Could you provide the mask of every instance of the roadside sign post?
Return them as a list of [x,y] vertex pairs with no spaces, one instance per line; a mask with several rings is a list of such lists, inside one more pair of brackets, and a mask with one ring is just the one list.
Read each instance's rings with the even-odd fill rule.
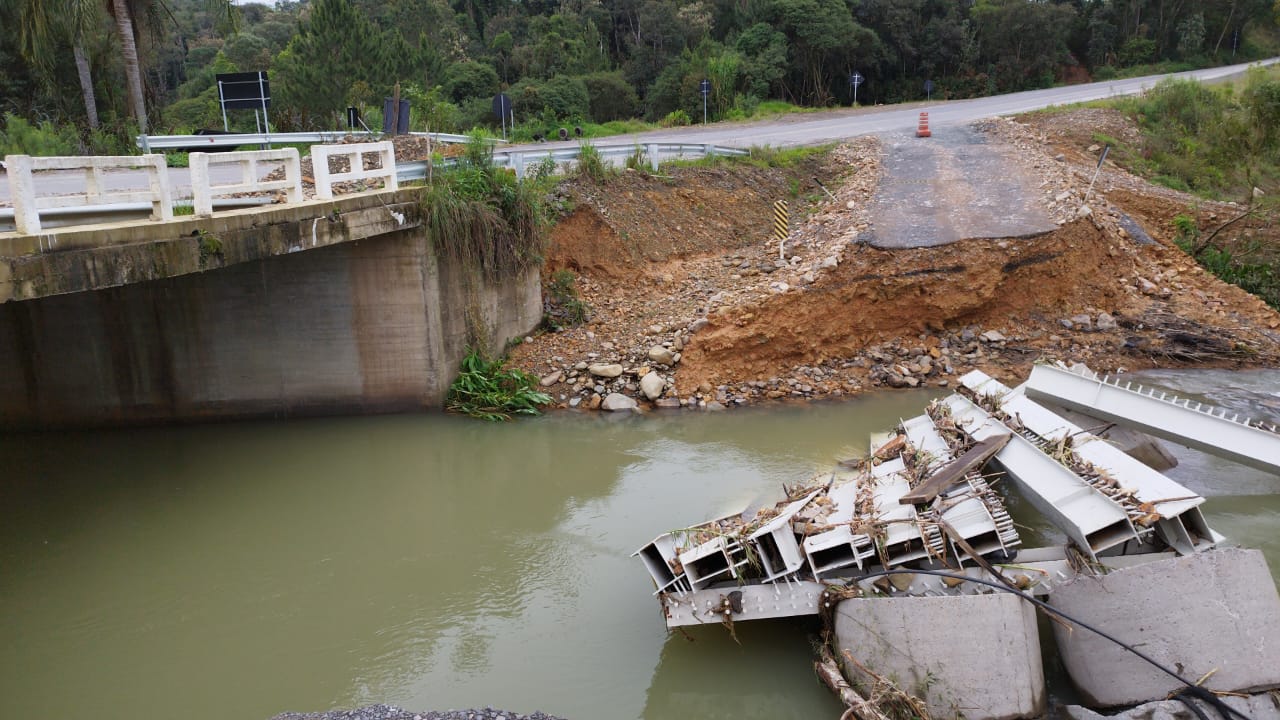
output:
[[853,105],[857,106],[857,95],[858,89],[864,80],[863,76],[856,71],[849,76],[850,84],[852,88],[853,100]]
[[1109,152],[1110,146],[1106,145],[1101,154],[1089,186],[1082,202],[1083,203],[1087,203],[1097,178]]
[[934,85],[932,81],[927,79],[924,83],[924,89],[927,95],[927,100],[931,101],[931,93],[934,88]]
[[507,140],[507,121],[510,117],[512,131],[514,131],[514,119],[511,98],[504,93],[499,93],[493,98],[492,105],[492,110],[494,114],[498,116],[502,125],[503,139]]
[[711,88],[709,80],[705,79],[700,82],[700,91],[702,95],[704,110],[704,124],[707,124],[707,101]]

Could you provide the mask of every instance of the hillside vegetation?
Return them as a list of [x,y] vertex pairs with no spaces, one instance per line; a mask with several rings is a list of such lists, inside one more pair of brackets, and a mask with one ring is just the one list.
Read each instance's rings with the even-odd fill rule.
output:
[[[1271,0],[1068,0],[694,0],[565,0],[559,3],[482,0],[319,0],[235,6],[227,0],[14,0],[0,4],[0,25],[17,30],[0,34],[0,110],[6,151],[63,152],[69,144],[87,152],[125,151],[133,131],[178,132],[223,126],[214,77],[219,72],[269,70],[272,86],[271,125],[282,130],[339,127],[347,106],[361,107],[370,127],[380,127],[382,102],[396,87],[413,105],[413,128],[459,132],[477,126],[498,129],[490,101],[499,90],[511,96],[519,134],[529,138],[557,127],[584,126],[587,135],[635,129],[635,120],[672,125],[702,120],[701,80],[710,81],[705,110],[710,120],[733,119],[800,107],[824,107],[851,103],[850,73],[857,71],[866,79],[857,92],[861,103],[891,103],[925,97],[924,81],[932,80],[934,97],[969,97],[1123,74],[1237,61],[1275,53],[1276,13]],[[235,129],[254,130],[254,115],[242,109],[229,118]]]

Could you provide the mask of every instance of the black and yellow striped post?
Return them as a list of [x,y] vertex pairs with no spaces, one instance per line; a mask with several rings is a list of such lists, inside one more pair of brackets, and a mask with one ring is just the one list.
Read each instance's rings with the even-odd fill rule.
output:
[[774,216],[774,237],[782,244],[789,234],[789,208],[787,200],[778,200],[773,204]]

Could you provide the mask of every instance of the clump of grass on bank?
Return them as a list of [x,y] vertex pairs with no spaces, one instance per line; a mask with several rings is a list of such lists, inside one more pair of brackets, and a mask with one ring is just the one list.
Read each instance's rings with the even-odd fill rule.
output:
[[492,147],[476,134],[468,144],[466,153],[456,167],[436,175],[424,191],[420,203],[423,225],[430,240],[436,249],[465,268],[477,271],[491,282],[511,278],[539,264],[544,256],[545,223],[539,199],[542,190],[534,182],[517,180],[512,172],[495,167],[492,161]]
[[510,420],[513,415],[539,415],[543,406],[549,405],[552,401],[549,395],[536,390],[537,378],[518,369],[505,367],[505,361],[501,359],[492,360],[486,358],[478,351],[471,349],[463,360],[459,375],[450,387],[447,398],[447,410],[489,421],[499,421]]
[[561,269],[552,274],[544,296],[544,309],[543,324],[547,329],[554,331],[583,324],[588,320],[590,312],[589,306],[580,298],[576,285],[576,276],[571,270]]

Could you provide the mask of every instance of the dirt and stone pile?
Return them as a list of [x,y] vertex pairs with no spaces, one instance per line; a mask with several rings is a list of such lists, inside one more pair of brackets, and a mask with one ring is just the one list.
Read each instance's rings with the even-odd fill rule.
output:
[[[1075,360],[1105,371],[1175,365],[1254,366],[1280,363],[1280,315],[1256,298],[1211,276],[1172,243],[1171,219],[1192,211],[1206,221],[1230,215],[1231,205],[1209,203],[1149,185],[1107,162],[1092,192],[1085,198],[1100,149],[1088,135],[1049,136],[1050,129],[998,118],[979,125],[989,142],[1011,143],[1025,169],[1042,182],[1035,190],[1058,229],[1034,238],[969,240],[927,249],[881,250],[857,242],[874,220],[867,209],[881,178],[882,150],[874,138],[859,138],[806,167],[782,172],[741,165],[673,170],[668,178],[629,172],[601,187],[579,181],[565,191],[570,212],[552,231],[546,276],[561,268],[577,272],[579,291],[593,313],[585,326],[532,336],[512,353],[516,364],[542,377],[545,390],[566,407],[598,408],[614,393],[662,407],[721,407],[767,399],[840,397],[882,387],[949,386],[956,376],[976,367],[1000,378],[1024,374],[1036,359]],[[793,231],[781,250],[771,236],[772,202],[792,198]],[[1071,113],[1034,118],[1039,123],[1074,123]]]

